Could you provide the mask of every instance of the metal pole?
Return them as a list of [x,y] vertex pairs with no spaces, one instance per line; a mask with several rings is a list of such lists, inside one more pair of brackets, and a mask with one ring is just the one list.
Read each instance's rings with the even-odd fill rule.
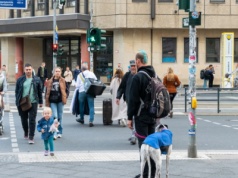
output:
[[[189,114],[191,127],[189,131],[189,138],[188,153],[188,157],[191,158],[195,158],[197,157],[196,138],[196,94],[196,65],[195,67],[196,61],[196,27],[191,25],[189,27],[189,91],[188,91],[190,95],[191,99],[190,98],[191,104],[190,112]],[[192,13],[196,13],[195,9],[196,7],[196,0],[190,0],[190,12]]]
[[[54,10],[53,19],[53,44],[58,44],[58,40],[56,40],[56,0],[53,0],[53,6]],[[56,63],[57,57],[57,52],[53,52],[53,71],[54,69],[57,65]]]
[[[93,15],[93,6],[92,2],[93,4],[92,0],[90,0],[90,28],[93,28],[93,19],[92,21]],[[92,73],[94,69],[92,68],[94,67],[93,64],[93,53],[90,49],[90,70]],[[90,45],[91,47],[91,44]]]

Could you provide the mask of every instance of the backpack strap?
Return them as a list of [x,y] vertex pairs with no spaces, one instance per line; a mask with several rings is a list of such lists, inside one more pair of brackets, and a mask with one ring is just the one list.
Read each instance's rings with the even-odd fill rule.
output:
[[[80,78],[83,83],[85,83],[85,77],[82,71],[79,75]],[[81,76],[81,74],[82,74],[82,75]]]

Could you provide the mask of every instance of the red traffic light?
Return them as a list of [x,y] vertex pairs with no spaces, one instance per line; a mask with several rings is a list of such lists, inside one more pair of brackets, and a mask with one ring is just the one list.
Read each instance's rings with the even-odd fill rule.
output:
[[58,48],[58,44],[53,44],[53,52],[57,52]]

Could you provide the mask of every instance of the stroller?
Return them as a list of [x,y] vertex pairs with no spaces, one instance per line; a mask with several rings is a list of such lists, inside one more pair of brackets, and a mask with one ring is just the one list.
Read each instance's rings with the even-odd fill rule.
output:
[[4,134],[3,133],[3,122],[4,108],[3,97],[0,93],[0,135]]

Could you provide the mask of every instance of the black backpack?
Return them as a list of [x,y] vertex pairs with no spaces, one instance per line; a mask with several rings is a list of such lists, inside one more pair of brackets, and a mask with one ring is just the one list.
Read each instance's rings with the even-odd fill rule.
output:
[[[139,71],[139,72],[145,74],[150,80],[150,84],[149,82],[150,87],[151,91],[150,89],[151,94],[150,99],[148,106],[148,111],[149,115],[153,118],[161,118],[165,117],[169,114],[171,110],[171,106],[170,97],[169,93],[167,89],[163,84],[160,79],[156,76],[151,78],[147,73],[143,71]],[[138,115],[142,108],[141,108],[144,104],[142,100],[141,98],[141,100],[142,104],[139,110]]]
[[205,79],[205,69],[202,69],[200,72],[200,79]]

